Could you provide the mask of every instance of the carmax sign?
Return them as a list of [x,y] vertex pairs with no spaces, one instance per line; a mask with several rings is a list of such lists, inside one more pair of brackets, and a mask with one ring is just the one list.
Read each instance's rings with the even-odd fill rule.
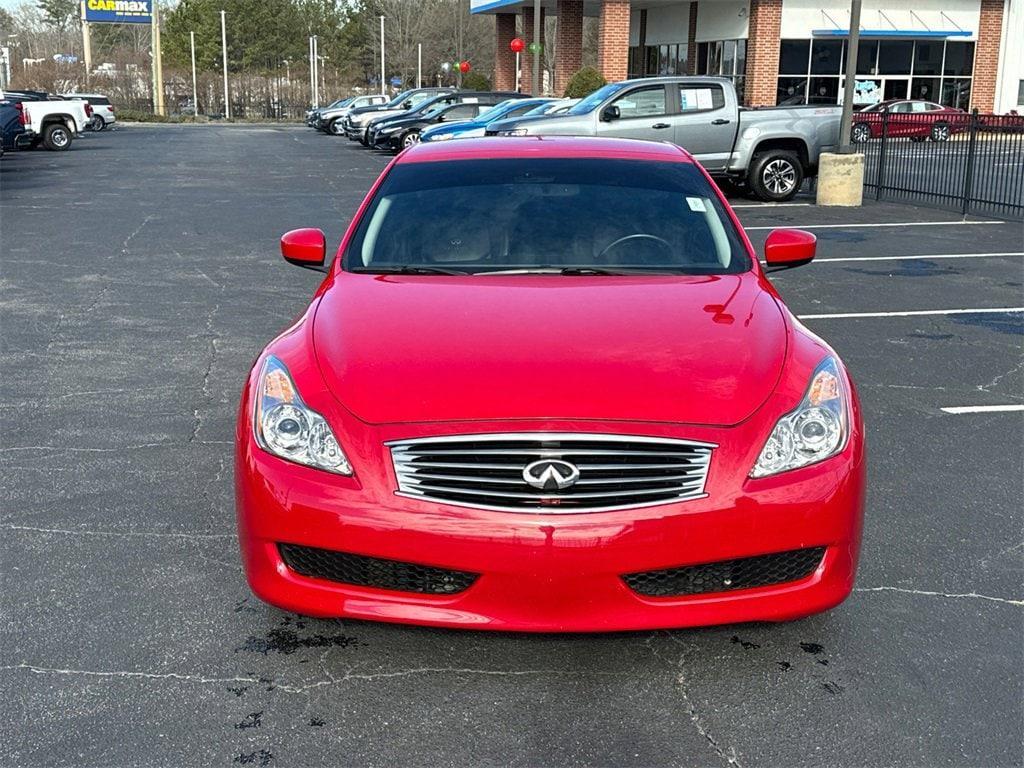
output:
[[86,0],[85,7],[85,21],[90,22],[129,23],[151,23],[151,0]]

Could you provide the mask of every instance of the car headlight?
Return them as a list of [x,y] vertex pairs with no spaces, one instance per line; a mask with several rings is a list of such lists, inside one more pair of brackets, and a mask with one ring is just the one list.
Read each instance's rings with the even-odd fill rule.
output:
[[836,454],[845,446],[848,430],[847,399],[836,359],[827,356],[816,368],[803,399],[797,408],[779,419],[761,452],[749,476],[753,478],[764,477],[819,462]]
[[499,131],[498,134],[500,136],[524,136],[528,135],[528,130],[525,128],[515,128],[507,130]]
[[284,364],[275,356],[268,356],[260,373],[255,406],[254,430],[257,441],[262,448],[281,458],[308,466],[343,475],[352,475],[352,467],[324,418],[304,404]]
[[446,141],[455,138],[455,135],[451,133],[441,133],[437,134],[433,134],[428,136],[425,135],[421,140],[432,141]]

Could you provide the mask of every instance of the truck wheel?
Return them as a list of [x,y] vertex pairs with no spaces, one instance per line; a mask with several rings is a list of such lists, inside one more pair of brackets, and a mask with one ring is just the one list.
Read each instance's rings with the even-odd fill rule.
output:
[[771,150],[754,155],[747,177],[748,185],[758,199],[765,201],[780,202],[792,199],[800,189],[804,176],[800,161],[795,152],[781,150]]
[[866,123],[856,123],[851,130],[851,142],[857,144],[866,143],[871,137],[871,131],[870,126]]
[[91,119],[90,123],[92,131],[97,132],[102,131],[105,127],[106,124],[104,119],[102,116],[94,114]]
[[72,135],[69,129],[63,123],[50,123],[44,127],[42,137],[42,143],[48,150],[55,151],[65,151],[71,146],[72,140]]

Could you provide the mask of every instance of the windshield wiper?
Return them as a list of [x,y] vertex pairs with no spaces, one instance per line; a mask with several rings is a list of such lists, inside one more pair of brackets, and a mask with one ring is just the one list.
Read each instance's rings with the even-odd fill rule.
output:
[[568,267],[560,270],[558,274],[567,275],[657,275],[680,274],[677,272],[667,271],[663,270],[639,268],[612,268],[590,267]]
[[418,274],[423,275],[466,275],[471,273],[465,270],[429,266],[409,265],[403,265],[401,266],[372,268],[353,270],[353,272],[365,274],[409,274],[414,275]]

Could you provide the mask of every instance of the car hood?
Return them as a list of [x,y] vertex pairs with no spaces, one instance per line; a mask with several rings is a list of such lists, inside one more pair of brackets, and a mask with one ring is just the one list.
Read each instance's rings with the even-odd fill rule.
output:
[[357,417],[371,423],[515,419],[618,420],[733,425],[749,417],[772,393],[785,359],[787,321],[778,305],[751,274],[703,277],[425,276],[377,276],[342,273],[323,296],[315,314],[313,334],[316,358],[326,383],[337,399]]
[[540,115],[528,117],[508,118],[491,122],[487,127],[488,132],[495,133],[521,127],[528,128],[543,123],[547,126],[557,126],[561,123],[570,124],[578,127],[580,115]]

